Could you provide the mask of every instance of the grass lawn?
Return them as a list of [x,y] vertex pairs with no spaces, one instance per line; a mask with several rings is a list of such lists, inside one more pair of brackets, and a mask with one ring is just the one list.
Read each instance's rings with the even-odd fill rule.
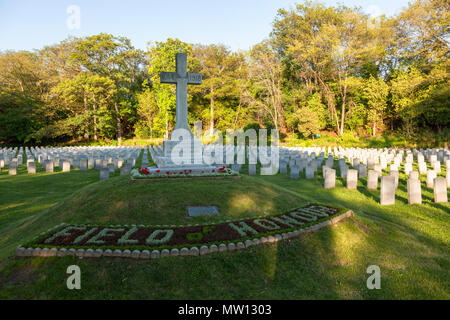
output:
[[[4,169],[0,174],[0,299],[255,299],[450,299],[450,293],[450,204],[434,204],[432,190],[422,185],[423,205],[407,205],[406,178],[401,173],[396,205],[383,207],[379,206],[379,191],[367,191],[364,179],[360,179],[358,190],[347,190],[339,177],[335,189],[325,190],[322,178],[292,180],[286,175],[266,176],[252,176],[243,175],[242,179],[133,182],[117,173],[108,180],[99,181],[99,174],[97,170],[45,173],[41,167],[36,175],[26,175],[26,167],[22,165],[17,176],[8,176]],[[354,211],[355,216],[336,225],[280,243],[253,247],[243,251],[218,253],[199,257],[180,257],[141,261],[114,258],[80,259],[75,257],[53,258],[17,258],[13,256],[15,247],[60,222],[74,223],[171,224],[198,223],[282,212],[293,207],[303,206],[309,202],[317,202],[344,207]],[[212,205],[219,206],[221,216],[186,218],[186,205]],[[81,290],[68,290],[65,284],[67,279],[66,268],[73,263],[81,267]],[[370,264],[381,267],[381,290],[370,290],[366,288],[367,268]]]

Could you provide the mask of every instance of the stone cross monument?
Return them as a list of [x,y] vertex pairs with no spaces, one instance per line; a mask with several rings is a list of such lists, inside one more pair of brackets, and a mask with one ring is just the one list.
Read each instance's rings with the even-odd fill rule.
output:
[[[176,84],[176,124],[174,129],[171,134],[170,140],[163,141],[163,155],[154,162],[160,167],[179,167],[184,165],[174,163],[174,155],[173,151],[183,148],[183,157],[190,165],[203,166],[202,155],[202,144],[201,140],[196,139],[189,127],[188,122],[187,89],[189,83],[198,85],[202,83],[202,75],[197,73],[187,73],[187,55],[184,53],[176,53],[176,72],[160,72],[160,83]],[[188,139],[179,140],[180,132],[186,135]],[[176,151],[175,155],[180,155]]]
[[176,53],[176,72],[160,72],[160,83],[176,84],[176,124],[175,129],[185,129],[192,134],[188,124],[187,93],[187,88],[188,84],[193,84],[198,85],[202,83],[202,75],[197,73],[187,73],[187,54],[183,53]]

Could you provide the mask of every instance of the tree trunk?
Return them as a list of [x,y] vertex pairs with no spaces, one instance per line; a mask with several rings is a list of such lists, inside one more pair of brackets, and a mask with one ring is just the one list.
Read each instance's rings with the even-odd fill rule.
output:
[[[89,119],[87,118],[85,122],[85,128],[84,139],[87,140],[89,139]],[[83,100],[85,112],[87,114],[89,110],[88,111],[87,100],[86,92],[84,92],[83,95]]]
[[148,123],[150,130],[150,138],[153,139],[153,134],[152,123],[149,119]]
[[233,129],[236,129],[237,122],[238,120],[241,107],[241,103],[239,103],[238,108],[236,114],[235,120],[234,122]]
[[97,108],[95,96],[93,98],[94,101],[93,108],[94,113],[93,118],[93,122],[94,126],[93,130],[94,136],[94,140],[96,141],[98,140],[97,133],[97,123],[96,110]]
[[373,129],[372,136],[375,137],[376,135],[376,122],[374,122],[373,125]]
[[337,113],[334,97],[331,91],[322,79],[316,74],[315,75],[315,79],[320,83],[321,89],[321,90],[325,95],[327,99],[328,108],[331,112],[333,118],[334,116],[336,123],[336,133],[339,134],[341,130],[340,131],[339,119]]
[[96,141],[98,140],[97,131],[97,119],[95,114],[93,118],[94,126],[94,140]]
[[214,88],[211,88],[210,106],[210,135],[213,136],[214,134]]
[[167,116],[166,115],[165,128],[165,135],[164,133],[165,140],[168,140],[169,138],[169,132],[168,134],[169,128],[169,121]]
[[340,126],[339,119],[337,113],[337,111],[334,105],[332,105],[332,115],[334,116],[336,123],[336,127],[337,125],[336,130],[337,128],[336,132],[339,136],[340,130]]
[[114,102],[115,110],[116,114],[117,130],[117,137],[119,147],[121,145],[122,135],[122,128],[119,111],[118,104],[117,102]]
[[346,89],[343,90],[345,90],[344,92],[342,104],[341,115],[340,135],[343,135],[344,133],[345,114],[346,108]]

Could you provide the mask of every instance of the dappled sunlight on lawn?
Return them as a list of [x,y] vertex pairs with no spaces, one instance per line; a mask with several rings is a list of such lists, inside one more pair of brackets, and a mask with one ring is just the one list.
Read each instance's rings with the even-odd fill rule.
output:
[[346,266],[350,267],[355,260],[357,253],[357,248],[367,245],[366,240],[366,235],[362,232],[356,232],[359,230],[355,230],[355,232],[342,232],[341,228],[346,228],[346,226],[330,226],[328,231],[331,239],[329,242],[330,250],[334,251],[332,252],[335,259],[334,264],[341,266]]
[[113,212],[124,210],[125,210],[128,204],[124,201],[114,201],[116,202],[112,202],[110,206],[110,211]]
[[[243,175],[241,179],[217,181],[157,181],[136,183],[122,175],[98,182],[98,172],[94,170],[86,173],[77,171],[49,174],[39,173],[34,176],[20,175],[16,177],[0,176],[0,190],[4,177],[11,181],[8,194],[0,192],[1,211],[5,211],[0,229],[1,258],[11,255],[18,244],[61,222],[73,223],[128,224],[203,224],[214,223],[229,219],[236,220],[271,214],[280,214],[310,203],[318,203],[354,210],[355,216],[312,233],[303,233],[297,238],[252,247],[242,251],[219,253],[201,257],[183,257],[129,262],[126,269],[119,260],[76,260],[87,270],[86,279],[95,279],[100,284],[89,286],[86,296],[156,298],[172,298],[188,296],[194,298],[283,298],[287,299],[388,298],[448,297],[445,285],[448,262],[449,227],[448,204],[436,204],[432,202],[432,191],[423,189],[424,204],[411,206],[405,203],[406,193],[404,183],[397,190],[398,200],[394,206],[379,206],[379,191],[367,191],[364,178],[359,182],[357,191],[345,189],[345,182],[337,178],[335,189],[323,189],[323,178],[291,180],[287,175],[263,176],[251,176]],[[27,263],[49,281],[60,282],[53,274],[58,268],[62,270],[69,259],[31,258],[26,264],[24,260],[14,259],[17,277],[28,278],[21,270]],[[369,265],[380,265],[382,276],[382,290],[368,290],[366,286],[367,275],[366,270]],[[218,205],[219,215],[187,218],[186,207],[188,206]],[[38,291],[41,296],[56,297],[67,293],[50,291],[41,283],[29,285],[29,297]],[[113,286],[115,294],[97,295],[98,286]],[[130,283],[135,283],[135,292],[130,293]],[[204,284],[225,282],[225,286]],[[18,285],[16,295],[22,295]],[[144,282],[150,285],[139,286]]]
[[432,295],[442,295],[442,280],[434,276],[443,270],[438,271],[439,267],[429,256],[435,252],[431,247],[425,246],[422,242],[418,242],[416,237],[406,229],[394,224],[379,222],[370,222],[362,218],[355,217],[335,227],[327,228],[329,239],[325,244],[329,246],[336,263],[345,269],[344,274],[352,274],[352,278],[346,279],[343,284],[341,279],[335,283],[335,289],[343,298],[351,292],[359,292],[358,296],[366,298],[375,298],[381,293],[376,290],[367,290],[365,282],[368,276],[365,269],[371,265],[377,265],[381,268],[382,280],[382,288],[389,291],[393,296],[400,296],[405,292],[415,292],[426,289],[417,288],[414,279],[426,278],[428,283],[428,290],[436,290]]
[[5,212],[3,212],[10,209],[14,209],[18,207],[24,206],[33,201],[31,200],[27,200],[29,201],[24,201],[12,203],[9,203],[3,206],[0,206],[0,211],[3,215]]
[[264,215],[274,210],[274,206],[272,201],[270,197],[264,197],[264,199],[261,199],[261,195],[256,194],[255,192],[247,193],[248,194],[234,192],[229,198],[228,201],[229,210],[228,214],[232,216],[241,217],[244,212],[250,216]]

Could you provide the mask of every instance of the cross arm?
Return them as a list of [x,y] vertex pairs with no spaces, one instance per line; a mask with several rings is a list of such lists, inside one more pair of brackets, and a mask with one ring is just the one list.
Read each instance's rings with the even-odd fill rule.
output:
[[176,84],[177,82],[177,73],[173,72],[160,72],[160,83],[169,83]]
[[202,74],[196,73],[187,73],[188,77],[188,84],[193,84],[200,85],[202,82]]

